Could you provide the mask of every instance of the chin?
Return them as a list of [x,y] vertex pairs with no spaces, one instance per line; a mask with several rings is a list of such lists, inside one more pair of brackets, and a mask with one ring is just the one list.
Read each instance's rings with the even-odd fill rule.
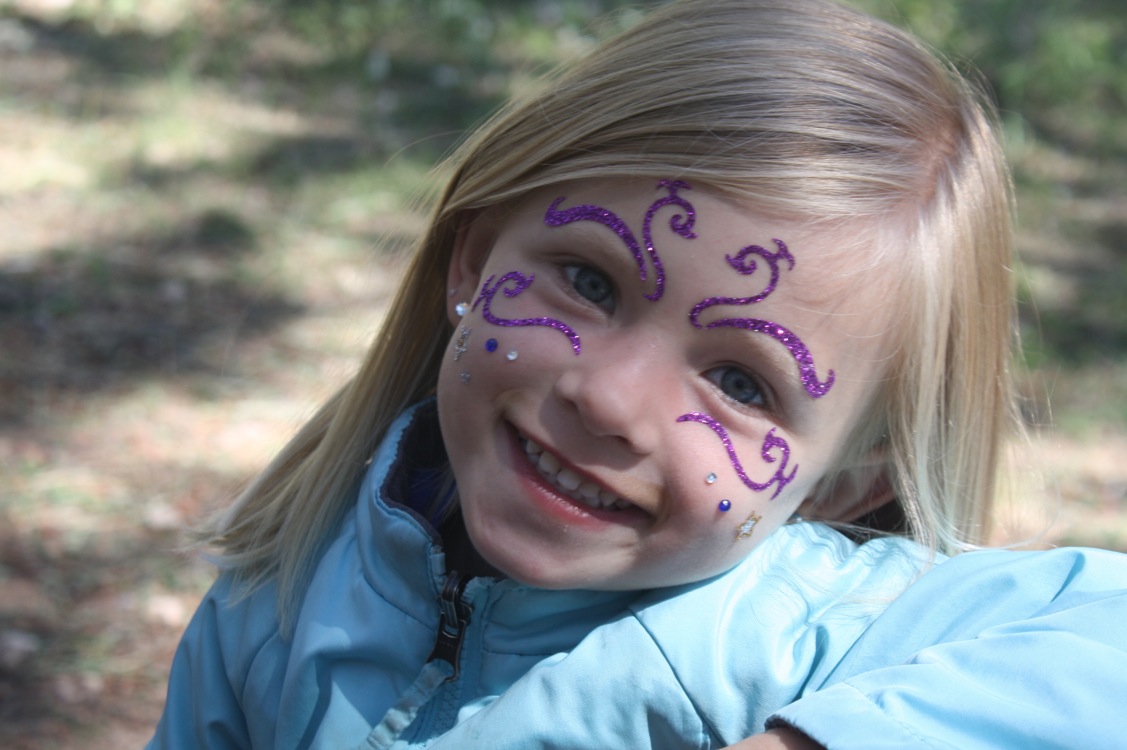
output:
[[533,554],[521,554],[510,546],[499,554],[492,550],[479,548],[479,554],[493,570],[500,573],[505,577],[531,587],[550,590],[562,590],[580,588],[601,588],[592,577],[566,573],[557,565],[545,561],[541,556]]
[[479,555],[494,575],[500,574],[505,577],[531,587],[548,590],[584,589],[589,590],[619,590],[633,588],[625,585],[614,585],[613,579],[609,579],[604,571],[585,570],[576,565],[575,555],[568,559],[566,551],[557,550],[546,556],[543,548],[531,549],[524,545],[505,544],[506,540],[502,539],[500,548],[493,547],[487,542],[475,545]]

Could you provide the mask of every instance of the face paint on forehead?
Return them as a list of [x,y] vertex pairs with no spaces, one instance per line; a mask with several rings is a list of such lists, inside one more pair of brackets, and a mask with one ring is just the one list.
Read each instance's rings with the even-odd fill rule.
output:
[[[800,379],[804,388],[812,398],[820,398],[830,390],[835,380],[835,372],[830,370],[825,381],[818,379],[812,354],[798,336],[782,325],[766,320],[754,318],[724,318],[705,325],[705,329],[732,327],[765,334],[778,341],[788,350],[798,366]],[[796,260],[782,240],[774,239],[778,252],[772,253],[759,245],[750,245],[742,249],[736,256],[726,255],[727,263],[740,274],[751,275],[757,270],[757,263],[747,256],[758,255],[768,264],[771,274],[768,284],[759,294],[748,297],[732,297],[718,296],[706,298],[695,305],[689,315],[690,323],[697,328],[702,328],[698,318],[705,309],[719,305],[750,305],[763,301],[775,291],[780,279],[779,262],[785,260],[789,265],[789,270],[793,270]]]
[[795,260],[783,240],[773,239],[778,249],[774,254],[759,245],[751,245],[744,248],[735,256],[726,255],[725,259],[732,268],[742,275],[753,275],[758,269],[758,263],[749,255],[758,255],[769,265],[771,276],[769,283],[759,294],[748,297],[714,297],[703,300],[694,307],[690,314],[690,319],[694,326],[699,328],[698,317],[703,310],[715,305],[741,305],[754,304],[767,298],[777,287],[780,276],[779,261],[784,260],[789,263],[789,270],[794,270]]
[[[643,220],[643,236],[646,252],[654,268],[655,289],[644,297],[655,302],[663,296],[665,281],[664,268],[655,246],[652,233],[652,223],[655,215],[660,209],[671,205],[679,207],[685,212],[673,214],[669,223],[671,231],[687,239],[693,239],[697,236],[692,230],[696,215],[695,210],[690,202],[678,194],[678,189],[690,190],[691,186],[686,182],[675,180],[662,180],[657,183],[657,188],[665,188],[669,194],[653,202],[648,209]],[[612,211],[595,205],[584,204],[561,210],[558,208],[566,198],[562,196],[552,202],[545,214],[544,223],[552,227],[558,227],[577,221],[594,221],[607,227],[616,233],[633,255],[638,266],[640,280],[647,281],[645,258],[637,240],[627,224]]]
[[705,425],[712,429],[720,439],[726,450],[737,475],[745,485],[754,491],[762,492],[775,485],[775,489],[769,500],[775,499],[787,484],[793,480],[797,472],[797,464],[788,475],[786,471],[790,455],[790,448],[786,440],[775,435],[775,427],[766,434],[760,453],[766,463],[775,463],[777,459],[771,452],[777,448],[782,456],[781,463],[772,477],[765,483],[757,483],[748,476],[739,459],[727,430],[711,416],[698,412],[693,412],[678,417],[677,422],[695,421]]
[[[525,275],[517,271],[509,271],[494,283],[495,276],[490,276],[483,284],[480,292],[471,309],[476,310],[481,303],[483,318],[493,325],[507,327],[544,326],[558,330],[569,338],[573,352],[578,356],[581,352],[581,341],[574,329],[559,320],[548,317],[541,317],[518,319],[507,319],[498,317],[493,313],[491,308],[494,298],[499,291],[503,291],[504,295],[511,298],[518,296],[534,282],[534,275]],[[513,281],[513,287],[502,290],[502,286]]]

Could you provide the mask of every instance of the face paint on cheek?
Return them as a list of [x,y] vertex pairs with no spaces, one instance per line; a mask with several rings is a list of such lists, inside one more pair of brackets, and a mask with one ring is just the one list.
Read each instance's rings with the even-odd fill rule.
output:
[[[499,318],[492,313],[491,306],[494,298],[499,291],[503,291],[506,297],[513,298],[519,295],[533,283],[535,275],[525,275],[517,271],[509,271],[494,283],[495,276],[489,277],[483,284],[480,292],[471,309],[476,310],[481,303],[483,319],[494,325],[508,327],[541,326],[552,328],[561,332],[569,338],[573,352],[578,356],[581,352],[581,344],[579,336],[571,327],[556,319],[547,317],[512,319]],[[513,282],[513,287],[502,290],[502,286],[509,282]],[[516,359],[514,355],[509,359]]]
[[[662,208],[672,205],[680,208],[685,212],[672,215],[669,224],[671,231],[687,239],[693,239],[697,236],[692,230],[695,220],[695,210],[690,202],[676,193],[681,189],[690,190],[691,186],[686,182],[674,180],[660,180],[656,187],[668,189],[669,195],[652,202],[643,219],[643,235],[646,252],[654,268],[655,290],[643,297],[655,302],[663,296],[665,281],[664,266],[656,250],[652,232],[652,225],[655,214]],[[607,227],[616,233],[633,255],[638,267],[640,280],[644,282],[647,278],[645,260],[640,245],[627,224],[613,212],[596,205],[584,204],[562,210],[558,208],[566,198],[560,196],[550,205],[545,214],[544,223],[549,226],[558,227],[577,221],[594,221]]]
[[761,492],[775,485],[775,489],[769,500],[775,499],[787,484],[791,482],[796,475],[798,466],[793,467],[788,475],[786,471],[790,453],[789,445],[786,440],[775,435],[774,427],[766,435],[760,454],[765,462],[774,463],[778,460],[771,452],[777,448],[782,456],[781,463],[772,477],[766,483],[759,483],[749,478],[739,459],[727,430],[716,420],[710,416],[699,412],[693,412],[678,417],[677,422],[695,421],[704,424],[713,430],[720,439],[726,450],[733,467],[737,475],[745,485],[754,491]]

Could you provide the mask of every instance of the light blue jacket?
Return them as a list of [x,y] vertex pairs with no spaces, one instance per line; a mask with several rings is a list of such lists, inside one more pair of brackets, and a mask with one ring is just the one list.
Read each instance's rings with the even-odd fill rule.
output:
[[1127,748],[1127,556],[1106,551],[1069,549],[1032,553],[996,551],[970,552],[938,563],[891,603],[881,593],[905,583],[910,564],[893,559],[889,541],[856,546],[817,523],[780,528],[739,570],[701,585],[645,597],[631,606],[632,615],[597,629],[573,651],[540,664],[505,694],[431,746],[431,750],[471,748],[596,750],[609,747],[720,748],[771,726],[790,724],[832,750],[1030,748]]
[[797,524],[777,530],[731,572],[701,583],[644,593],[546,592],[506,581],[474,579],[443,609],[443,587],[458,588],[447,573],[437,535],[419,515],[393,500],[406,494],[401,457],[435,434],[431,405],[398,420],[374,459],[355,509],[318,566],[291,641],[280,638],[270,586],[235,604],[222,577],[201,605],[175,657],[166,709],[151,747],[406,748],[718,748],[778,723],[792,723],[830,748],[933,747],[1122,747],[1127,732],[1122,707],[1127,686],[1127,563],[1120,554],[1073,550],[1042,553],[980,552],[941,561],[915,582],[928,561],[916,545],[893,537],[856,545],[822,524]]
[[[637,593],[538,590],[509,580],[476,579],[460,582],[446,571],[439,536],[419,514],[394,500],[406,497],[412,476],[403,457],[430,453],[438,434],[433,403],[426,403],[397,420],[375,456],[356,504],[317,567],[290,640],[279,634],[274,586],[259,589],[249,598],[232,600],[229,578],[221,576],[198,608],[174,657],[164,713],[149,748],[326,748],[385,747],[400,738],[400,747],[421,746],[454,725],[459,708],[481,697],[499,694],[544,657],[571,650],[591,629],[621,615]],[[444,658],[428,659],[433,652],[458,662],[458,678],[445,681],[455,670]],[[438,636],[447,591],[446,637]]]

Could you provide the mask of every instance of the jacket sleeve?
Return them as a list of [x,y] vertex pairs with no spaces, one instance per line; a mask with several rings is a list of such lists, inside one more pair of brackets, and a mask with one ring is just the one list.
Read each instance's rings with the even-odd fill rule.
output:
[[720,748],[771,726],[791,725],[832,750],[860,748],[941,748],[1118,747],[1127,733],[1127,717],[1121,709],[1127,663],[1127,556],[1095,550],[968,553],[940,563],[903,590],[918,562],[891,541],[850,549],[810,529],[792,531],[783,555],[759,556],[745,576],[725,576],[695,590],[680,592],[623,620],[597,629],[572,652],[537,667],[503,695],[442,738],[434,748],[490,747],[599,748],[611,747]]
[[244,669],[249,660],[244,655],[247,643],[243,638],[255,630],[246,620],[247,607],[228,605],[229,585],[225,578],[220,578],[204,598],[181,639],[173,660],[164,710],[154,736],[146,747],[155,750],[171,750],[203,747],[222,750],[252,747],[240,699],[241,687],[245,679]]
[[983,552],[965,553],[928,572],[878,618],[824,682],[769,718],[767,726],[791,725],[831,750],[898,748],[1120,748],[1127,733],[1127,714],[1122,710],[1127,667],[1127,555],[1095,550],[1064,549],[1039,553]]

